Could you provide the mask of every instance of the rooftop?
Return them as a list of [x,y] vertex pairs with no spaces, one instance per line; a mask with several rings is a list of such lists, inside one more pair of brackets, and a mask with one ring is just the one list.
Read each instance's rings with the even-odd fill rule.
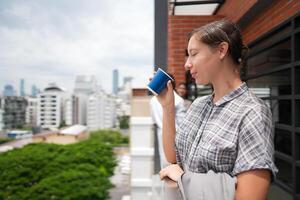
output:
[[76,124],[78,125],[74,125],[64,129],[59,132],[60,134],[71,135],[77,135],[87,130],[87,127],[82,125]]

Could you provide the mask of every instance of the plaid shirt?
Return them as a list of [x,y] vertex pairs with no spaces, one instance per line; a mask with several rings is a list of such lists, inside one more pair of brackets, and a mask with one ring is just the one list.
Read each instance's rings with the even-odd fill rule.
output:
[[190,171],[201,173],[205,173],[211,170],[218,172],[225,172],[233,176],[245,171],[256,169],[267,169],[272,171],[272,180],[278,171],[273,160],[274,149],[272,125],[272,115],[268,106],[251,92],[245,82],[242,85],[222,98],[214,104],[213,101],[213,95],[198,98],[193,102],[184,119],[177,130],[175,142],[176,155],[177,163],[184,167],[188,167]]

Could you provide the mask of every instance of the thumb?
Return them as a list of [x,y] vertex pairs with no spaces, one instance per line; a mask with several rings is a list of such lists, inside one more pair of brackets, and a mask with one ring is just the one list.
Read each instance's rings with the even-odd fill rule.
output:
[[167,83],[168,91],[169,89],[172,90],[173,88],[171,81],[170,79]]

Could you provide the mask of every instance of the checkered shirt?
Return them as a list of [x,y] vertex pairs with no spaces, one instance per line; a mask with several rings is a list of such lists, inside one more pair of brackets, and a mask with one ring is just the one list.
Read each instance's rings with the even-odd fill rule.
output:
[[250,91],[245,82],[241,86],[223,97],[215,103],[213,103],[213,95],[206,96],[197,98],[192,104],[176,132],[175,146],[177,163],[184,167],[188,167],[190,171],[201,173],[205,173],[211,170],[218,172],[225,172],[233,176],[245,171],[256,169],[268,169],[272,174],[272,181],[278,171],[274,163],[273,157],[274,151],[273,136],[272,115],[270,109],[264,101],[257,97]]

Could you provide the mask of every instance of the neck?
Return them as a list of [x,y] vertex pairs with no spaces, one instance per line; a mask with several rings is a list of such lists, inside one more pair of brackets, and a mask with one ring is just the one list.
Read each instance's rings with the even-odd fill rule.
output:
[[240,86],[242,83],[239,73],[235,70],[237,68],[233,67],[232,66],[231,70],[226,70],[225,72],[223,69],[221,73],[219,73],[219,76],[215,77],[212,83],[214,90],[214,95],[213,102],[215,103],[219,100],[224,96]]

